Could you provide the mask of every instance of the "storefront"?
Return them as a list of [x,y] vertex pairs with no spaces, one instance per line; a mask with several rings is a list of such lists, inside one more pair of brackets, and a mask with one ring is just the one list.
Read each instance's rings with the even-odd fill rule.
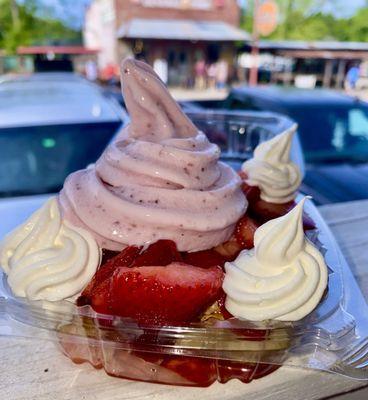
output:
[[[338,89],[343,88],[346,75],[349,69],[355,65],[360,65],[360,73],[362,78],[368,78],[368,44],[363,42],[346,42],[320,41],[314,42],[292,41],[262,41],[259,43],[260,53],[260,57],[258,57],[259,75],[268,77],[260,80],[264,83],[272,83],[292,85],[311,88],[316,86],[331,87]],[[249,45],[245,45],[243,49],[244,53],[239,59],[239,65],[249,71],[250,65],[255,61],[251,58]]]
[[[98,0],[93,2],[87,13],[85,36],[87,46],[100,48],[99,64],[100,68],[104,68],[107,62],[116,63],[122,58],[129,56],[143,59],[154,66],[168,84],[175,86],[190,86],[194,84],[194,75],[202,63],[208,66],[221,60],[227,62],[230,78],[236,55],[236,41],[249,40],[249,35],[238,28],[239,20],[239,8],[236,0],[117,0],[113,2],[109,0],[104,0],[104,7],[102,7],[103,0]],[[108,36],[109,27],[107,21],[111,25],[114,21],[116,28],[115,36],[112,41]],[[97,37],[98,33],[104,37],[103,46]],[[110,10],[105,16],[101,15],[101,10]],[[99,18],[106,22],[98,25]],[[107,2],[111,5],[106,8]]]
[[19,72],[58,72],[62,71],[67,72],[72,72],[72,71],[84,74],[86,64],[91,61],[95,63],[97,58],[98,50],[88,49],[81,46],[31,46],[29,47],[21,47],[17,49],[17,64],[15,70]]

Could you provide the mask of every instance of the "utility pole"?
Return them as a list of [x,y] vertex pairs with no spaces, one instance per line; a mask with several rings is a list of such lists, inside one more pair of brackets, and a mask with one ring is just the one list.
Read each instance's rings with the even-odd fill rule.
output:
[[249,81],[249,86],[257,86],[258,82],[258,67],[259,45],[259,36],[257,24],[258,12],[259,4],[259,0],[254,0],[253,21],[252,44],[251,54],[252,56],[252,64],[250,72]]

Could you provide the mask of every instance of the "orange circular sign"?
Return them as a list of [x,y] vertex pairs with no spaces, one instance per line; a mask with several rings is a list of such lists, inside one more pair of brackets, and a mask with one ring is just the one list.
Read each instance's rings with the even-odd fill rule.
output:
[[258,7],[256,14],[256,29],[257,33],[263,36],[267,36],[271,34],[276,28],[278,24],[278,20],[279,10],[277,3],[273,0],[264,0]]

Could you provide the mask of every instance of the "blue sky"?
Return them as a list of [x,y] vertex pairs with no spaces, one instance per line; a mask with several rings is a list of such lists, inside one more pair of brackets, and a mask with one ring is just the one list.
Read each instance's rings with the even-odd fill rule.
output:
[[[55,9],[57,15],[70,25],[75,27],[79,27],[82,25],[84,12],[86,5],[92,0],[38,0],[41,2],[47,7]],[[355,13],[358,8],[364,6],[366,0],[328,0],[324,10],[327,12],[332,12],[338,16],[349,16]],[[238,0],[239,4],[246,6],[247,0]],[[23,2],[27,0],[19,0]]]
[[[331,12],[338,16],[350,16],[354,14],[356,10],[365,5],[366,1],[364,0],[325,0],[326,5],[323,9],[327,12]],[[252,0],[238,0],[238,3],[243,6],[246,6],[247,2]]]
[[365,5],[366,1],[364,0],[333,0],[335,1],[330,1],[328,5],[326,7],[326,11],[331,12],[337,15],[338,16],[349,16],[353,15],[356,11],[356,10]]

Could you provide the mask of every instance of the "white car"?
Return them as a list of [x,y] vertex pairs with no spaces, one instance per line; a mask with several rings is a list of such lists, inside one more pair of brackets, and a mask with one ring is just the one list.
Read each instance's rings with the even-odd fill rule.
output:
[[50,195],[60,190],[67,175],[76,170],[83,168],[97,159],[109,142],[128,120],[127,114],[115,99],[106,96],[101,88],[79,76],[71,73],[41,73],[30,75],[7,77],[0,77],[0,237],[20,223],[43,203]]

